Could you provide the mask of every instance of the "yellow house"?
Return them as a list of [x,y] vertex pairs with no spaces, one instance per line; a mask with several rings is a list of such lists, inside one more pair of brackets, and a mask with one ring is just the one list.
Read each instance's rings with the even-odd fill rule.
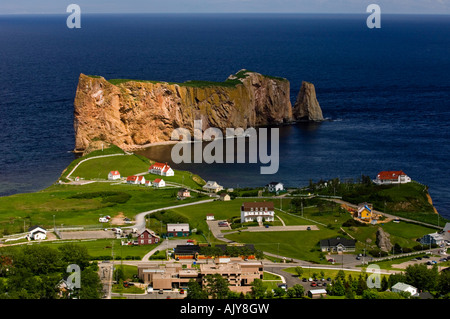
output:
[[370,221],[372,217],[372,209],[371,207],[372,205],[365,203],[358,205],[358,218],[363,219],[361,220],[366,220]]

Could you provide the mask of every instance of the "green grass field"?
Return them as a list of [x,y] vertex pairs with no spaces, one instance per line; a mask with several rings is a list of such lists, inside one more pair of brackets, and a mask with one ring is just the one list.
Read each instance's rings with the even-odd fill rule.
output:
[[[106,182],[98,182],[85,185],[54,185],[40,192],[14,195],[0,198],[0,230],[5,234],[21,232],[34,224],[47,228],[53,228],[54,222],[58,226],[90,225],[99,226],[98,218],[107,215],[113,217],[121,213],[132,220],[136,214],[142,212],[158,208],[196,201],[205,197],[193,192],[191,198],[180,202],[176,197],[178,188],[166,189],[155,189],[151,187],[124,184],[116,185]],[[73,198],[73,196],[86,195],[103,192],[114,192],[127,194],[131,197],[124,203],[109,202],[102,197],[90,198]]]
[[256,232],[254,233],[244,232],[226,235],[225,238],[241,243],[254,244],[256,249],[277,255],[297,259],[305,260],[318,263],[327,263],[326,259],[322,257],[322,254],[320,250],[319,240],[334,237],[338,235],[337,231],[331,230],[327,228],[321,228],[317,231],[301,231],[273,232]]

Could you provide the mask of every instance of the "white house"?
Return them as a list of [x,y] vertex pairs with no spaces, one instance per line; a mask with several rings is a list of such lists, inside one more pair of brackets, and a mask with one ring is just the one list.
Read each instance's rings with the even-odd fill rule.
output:
[[276,192],[283,191],[284,189],[284,185],[282,183],[278,182],[272,182],[266,185],[266,186],[269,192]]
[[138,176],[134,175],[132,176],[128,176],[127,179],[127,183],[132,184],[140,185],[139,184],[145,185],[145,177],[143,176]]
[[216,181],[208,181],[202,188],[207,191],[209,192],[213,192],[217,193],[219,191],[223,190],[223,186],[219,185]]
[[120,171],[110,171],[108,175],[108,180],[117,180],[121,178],[121,176],[119,172]]
[[164,187],[166,185],[164,180],[162,179],[155,179],[153,182],[153,187]]
[[435,244],[439,246],[445,243],[444,236],[443,238],[442,234],[436,232],[436,233],[427,234],[422,237],[420,241],[421,244],[426,245]]
[[259,222],[268,221],[274,221],[274,206],[273,202],[267,202],[244,202],[241,207],[241,223],[255,221]]
[[166,163],[165,164],[161,163],[155,163],[149,168],[148,172],[150,173],[159,175],[164,176],[174,176],[174,172],[172,168]]
[[29,232],[27,238],[28,236],[28,240],[45,240],[46,238],[46,233],[47,233],[46,229],[43,228],[39,226],[33,226],[28,229]]
[[214,214],[207,214],[206,216],[206,220],[209,221],[214,221],[215,217],[214,219]]
[[388,184],[402,184],[411,182],[411,178],[408,176],[402,171],[383,171],[379,173],[374,181],[374,183],[379,185]]
[[417,288],[416,288],[412,286],[401,282],[397,282],[394,286],[391,287],[391,291],[399,293],[400,292],[408,292],[413,296],[417,295]]

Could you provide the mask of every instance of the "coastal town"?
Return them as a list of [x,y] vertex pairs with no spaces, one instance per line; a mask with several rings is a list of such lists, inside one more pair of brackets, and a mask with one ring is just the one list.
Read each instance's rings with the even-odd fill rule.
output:
[[[283,182],[273,181],[259,187],[242,189],[225,188],[216,181],[204,181],[190,173],[177,170],[166,163],[150,162],[145,171],[121,175],[122,171],[130,167],[129,163],[121,165],[123,159],[136,156],[130,152],[81,158],[53,187],[57,189],[77,189],[72,198],[89,200],[100,198],[100,202],[114,203],[97,210],[100,214],[86,214],[87,220],[83,225],[57,225],[58,214],[53,212],[47,222],[31,225],[15,233],[4,233],[0,240],[0,252],[9,251],[1,259],[3,269],[8,268],[14,258],[6,258],[14,249],[46,245],[60,248],[69,243],[85,247],[89,253],[90,263],[95,263],[101,286],[100,298],[165,299],[185,299],[219,298],[212,287],[219,282],[225,287],[220,298],[248,297],[253,298],[368,298],[374,294],[390,293],[392,298],[437,298],[447,294],[449,265],[450,223],[435,224],[433,219],[415,220],[411,215],[397,214],[376,202],[362,201],[348,201],[349,196],[336,196],[336,180],[312,182],[306,188],[286,187]],[[385,191],[405,186],[421,186],[402,171],[381,171],[372,179],[365,178],[359,183]],[[167,198],[156,205],[147,205],[149,209],[134,213],[126,204],[137,195],[150,197],[153,204],[157,199]],[[434,287],[411,281],[408,272],[419,271],[437,273]],[[58,293],[70,297],[76,295],[76,289],[64,280],[58,284]],[[99,178],[89,178],[93,174],[82,169],[93,162],[105,174]],[[369,276],[379,275],[384,285],[371,289]],[[105,165],[105,158],[110,163],[113,157],[115,166]],[[381,268],[376,274],[372,268],[373,264]],[[8,282],[7,276],[2,279],[0,271],[0,281]]]

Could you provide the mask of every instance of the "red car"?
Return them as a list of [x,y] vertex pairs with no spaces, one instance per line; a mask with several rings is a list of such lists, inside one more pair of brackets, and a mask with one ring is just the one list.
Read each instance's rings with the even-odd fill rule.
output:
[[311,283],[311,287],[316,287],[317,285],[317,283],[313,282]]

